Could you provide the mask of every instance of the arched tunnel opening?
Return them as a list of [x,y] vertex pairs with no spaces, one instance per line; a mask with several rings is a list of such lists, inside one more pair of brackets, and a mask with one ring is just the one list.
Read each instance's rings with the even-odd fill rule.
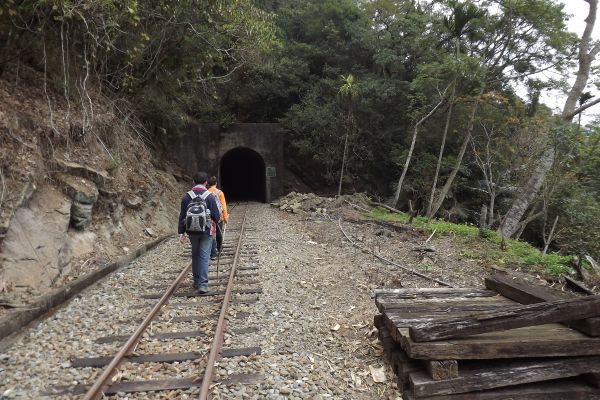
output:
[[222,157],[220,165],[220,172],[221,188],[224,192],[228,201],[253,201],[266,202],[266,183],[265,164],[263,159],[260,154],[248,148],[241,147],[230,150]]

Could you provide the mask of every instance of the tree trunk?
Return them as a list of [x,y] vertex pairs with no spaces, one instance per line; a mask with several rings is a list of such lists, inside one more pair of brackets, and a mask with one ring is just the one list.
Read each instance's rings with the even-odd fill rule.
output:
[[479,227],[479,237],[482,238],[485,236],[485,229],[487,228],[486,224],[487,214],[487,206],[483,203],[480,214]]
[[545,245],[542,254],[542,256],[545,256],[547,254],[548,248],[550,244],[552,241],[557,223],[559,218],[558,214],[557,216],[556,216],[549,235],[547,241],[544,237]]
[[474,122],[479,100],[476,100],[470,115],[467,131],[457,158],[456,163],[448,178],[439,194],[435,203],[428,216],[428,219],[436,215],[449,191],[462,163],[462,160],[466,151],[467,146],[470,141],[474,125]]
[[530,204],[533,200],[544,182],[547,173],[551,168],[554,162],[555,155],[555,151],[553,147],[548,147],[542,156],[536,168],[525,185],[519,191],[511,207],[505,217],[504,226],[499,228],[497,232],[506,237],[512,237],[518,231],[521,219],[527,210]]
[[517,239],[519,239],[523,233],[528,224],[544,214],[544,211],[535,212],[537,207],[533,206],[530,210],[527,217],[522,221],[520,223],[519,229],[514,237]]
[[338,198],[341,194],[342,186],[344,170],[346,155],[347,151],[348,137],[348,132],[346,132],[344,144],[342,163],[340,175],[339,185],[338,190]]
[[[590,4],[588,16],[585,20],[586,26],[580,42],[578,58],[579,66],[575,82],[570,90],[562,112],[561,117],[565,122],[571,122],[573,118],[587,107],[582,107],[576,109],[577,102],[586,86],[588,80],[592,62],[600,50],[600,45],[595,45],[590,51],[591,36],[595,23],[598,0],[585,0]],[[508,238],[517,232],[519,226],[519,222],[525,213],[531,202],[535,198],[554,162],[555,155],[555,151],[551,144],[549,144],[533,173],[525,186],[521,189],[505,217],[506,221],[503,232]],[[498,233],[502,233],[502,229],[498,229]]]
[[[444,101],[444,97],[443,95],[439,102],[435,105],[431,111],[417,122],[414,127],[412,139],[410,148],[403,169],[402,173],[399,179],[391,206],[396,206],[401,192],[402,187],[412,156],[418,133],[418,129],[420,125],[428,119],[437,109]],[[448,88],[446,88],[445,93]]]
[[445,148],[445,145],[452,115],[456,90],[456,85],[454,82],[450,100],[448,111],[446,116],[446,120],[441,144],[437,162],[436,169],[434,177],[426,215],[429,218],[431,218],[431,212],[433,204],[435,197],[435,192],[436,188],[444,152]]
[[586,0],[589,4],[589,13],[585,20],[586,24],[579,46],[578,59],[579,66],[575,81],[569,93],[562,112],[562,118],[567,121],[571,121],[575,115],[572,113],[575,111],[577,103],[587,84],[589,77],[592,62],[600,49],[598,45],[594,46],[590,51],[591,38],[592,32],[594,28],[597,10],[598,0]]
[[494,190],[490,192],[490,202],[488,219],[487,226],[489,228],[493,225],[495,212],[495,204],[496,194],[495,190]]

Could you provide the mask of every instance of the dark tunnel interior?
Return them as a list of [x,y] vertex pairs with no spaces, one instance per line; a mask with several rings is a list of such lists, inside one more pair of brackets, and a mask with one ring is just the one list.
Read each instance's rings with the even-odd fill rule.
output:
[[220,171],[221,188],[224,192],[228,201],[255,201],[266,202],[265,171],[265,163],[261,156],[256,152],[248,148],[241,147],[229,151],[221,158]]

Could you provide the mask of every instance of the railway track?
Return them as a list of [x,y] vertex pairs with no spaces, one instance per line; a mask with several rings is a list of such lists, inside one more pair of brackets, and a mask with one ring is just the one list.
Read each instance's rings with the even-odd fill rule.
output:
[[[252,249],[251,228],[246,226],[246,215],[249,205],[242,204],[233,210],[225,233],[222,256],[209,265],[209,293],[202,295],[191,288],[191,263],[187,262],[182,271],[172,270],[165,275],[165,283],[147,287],[134,295],[139,297],[141,309],[146,302],[155,302],[153,307],[144,317],[124,323],[136,326],[131,335],[115,335],[96,338],[95,343],[123,343],[116,354],[71,358],[69,368],[91,368],[93,383],[54,386],[44,394],[48,395],[94,399],[112,396],[134,398],[178,398],[184,394],[195,395],[200,394],[201,399],[209,399],[214,384],[225,385],[248,383],[259,383],[262,379],[261,374],[228,372],[225,379],[215,380],[215,372],[220,358],[257,355],[261,353],[261,347],[223,348],[225,335],[242,335],[257,332],[257,327],[243,325],[248,313],[236,312],[236,305],[247,307],[257,301],[262,290],[259,286],[258,265],[254,261],[256,251]],[[182,256],[189,259],[189,247]]]

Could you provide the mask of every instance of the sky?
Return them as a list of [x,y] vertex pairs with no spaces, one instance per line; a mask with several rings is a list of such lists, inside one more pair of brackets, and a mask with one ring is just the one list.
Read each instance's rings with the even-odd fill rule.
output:
[[[584,0],[562,0],[561,3],[565,5],[564,9],[566,13],[572,15],[567,22],[568,29],[575,33],[580,37],[585,27],[584,21],[587,16],[589,9],[588,3]],[[566,98],[565,94],[558,91],[552,91],[542,97],[541,101],[557,112],[560,112]],[[596,113],[600,116],[600,103],[585,112],[582,117],[582,123],[589,122],[594,119]],[[600,39],[600,9],[592,36],[596,40]],[[593,90],[592,93],[600,97],[600,92]],[[571,84],[574,79],[574,71],[573,78],[568,80]],[[600,61],[600,58],[597,57],[597,61]]]

